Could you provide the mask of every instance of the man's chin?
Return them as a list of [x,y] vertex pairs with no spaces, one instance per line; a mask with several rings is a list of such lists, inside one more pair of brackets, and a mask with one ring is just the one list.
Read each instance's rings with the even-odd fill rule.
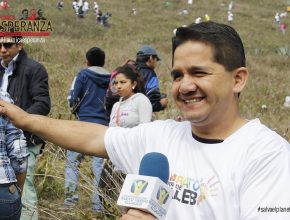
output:
[[187,121],[189,121],[193,124],[198,124],[203,122],[204,121],[204,117],[200,115],[184,114],[182,114],[183,119]]
[[11,57],[0,57],[2,61],[6,63],[6,62],[10,62],[10,60],[13,60],[9,58]]

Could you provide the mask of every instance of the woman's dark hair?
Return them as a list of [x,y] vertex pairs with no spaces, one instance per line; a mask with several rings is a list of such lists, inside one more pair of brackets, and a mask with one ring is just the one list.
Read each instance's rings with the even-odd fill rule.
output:
[[133,82],[136,81],[137,83],[136,87],[133,90],[134,93],[144,93],[144,81],[143,77],[139,74],[138,69],[135,65],[127,63],[125,65],[121,66],[116,69],[117,72],[116,72],[115,76],[121,73],[123,74],[129,79]]

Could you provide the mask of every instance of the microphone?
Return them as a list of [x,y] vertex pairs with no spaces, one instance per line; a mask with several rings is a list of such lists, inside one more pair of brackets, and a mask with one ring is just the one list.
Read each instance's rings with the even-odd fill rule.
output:
[[134,208],[142,210],[150,213],[159,219],[165,219],[170,202],[172,198],[172,191],[167,184],[169,177],[169,165],[168,160],[166,156],[160,153],[155,152],[151,152],[144,155],[141,161],[139,169],[139,175],[127,174],[117,202],[117,204],[122,208],[128,209],[129,208]]

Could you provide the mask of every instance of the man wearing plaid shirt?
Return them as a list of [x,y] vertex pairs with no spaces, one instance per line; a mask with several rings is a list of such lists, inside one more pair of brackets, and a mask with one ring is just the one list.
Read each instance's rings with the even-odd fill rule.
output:
[[[5,219],[17,220],[20,218],[21,210],[21,191],[24,185],[27,167],[27,159],[29,155],[26,146],[26,142],[22,130],[18,129],[11,123],[9,119],[1,115],[0,118],[0,219],[4,218]],[[0,91],[0,98],[8,102],[13,102],[10,97],[8,93]]]

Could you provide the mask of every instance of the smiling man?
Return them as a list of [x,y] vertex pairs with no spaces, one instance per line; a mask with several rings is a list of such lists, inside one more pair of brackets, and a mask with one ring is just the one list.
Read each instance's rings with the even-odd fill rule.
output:
[[[157,121],[145,124],[129,129],[114,127],[109,128],[86,123],[59,120],[28,114],[10,104],[0,101],[0,113],[6,115],[19,127],[31,131],[56,144],[63,147],[68,146],[72,149],[87,154],[109,157],[114,164],[128,173],[138,173],[138,168],[143,155],[149,152],[161,152],[169,159],[170,175],[168,185],[174,189],[173,198],[166,219],[199,220],[252,220],[289,219],[290,214],[286,212],[268,213],[263,211],[276,207],[289,207],[290,201],[290,190],[288,186],[290,181],[290,162],[289,143],[279,135],[262,124],[259,119],[247,120],[240,115],[238,107],[239,96],[246,84],[249,73],[246,67],[246,60],[242,42],[237,32],[231,26],[212,22],[206,22],[178,28],[173,40],[172,96],[186,121],[178,122],[173,120]],[[152,215],[131,209],[120,219],[154,219]]]

